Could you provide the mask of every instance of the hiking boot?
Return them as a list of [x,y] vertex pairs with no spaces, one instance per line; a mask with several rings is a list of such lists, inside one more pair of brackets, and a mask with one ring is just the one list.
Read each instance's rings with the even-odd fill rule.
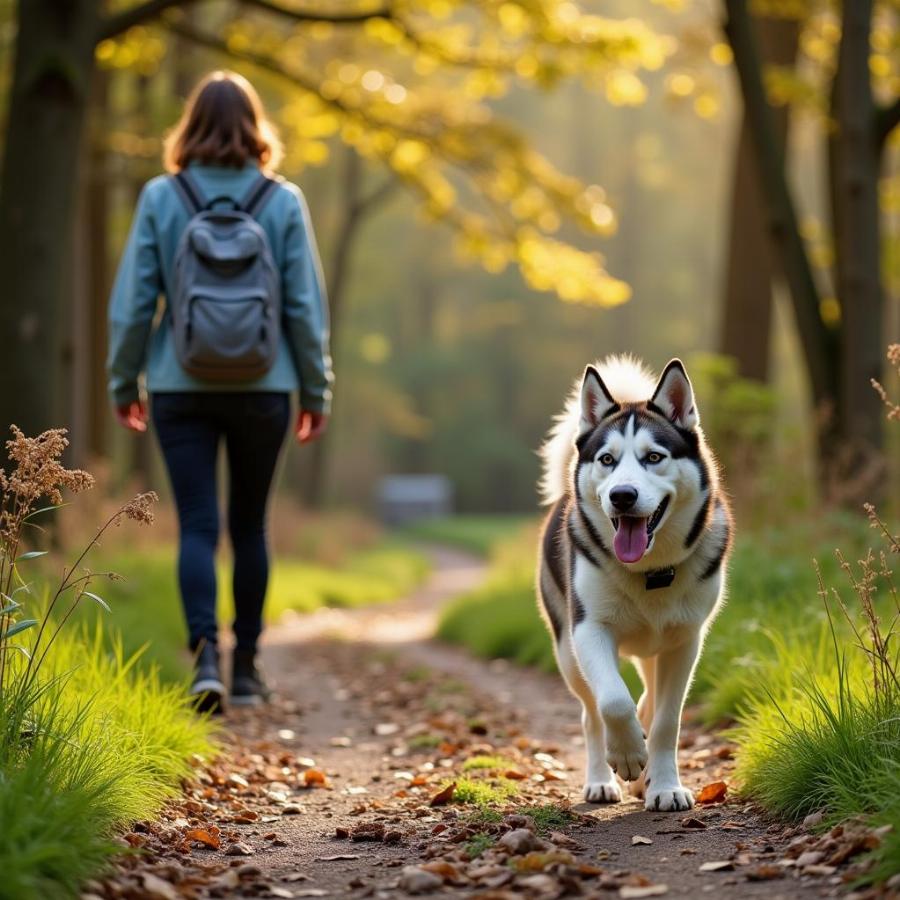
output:
[[218,713],[222,711],[226,688],[221,680],[218,648],[210,642],[205,642],[197,654],[193,679],[189,693],[194,699],[195,708],[200,712]]
[[239,651],[235,650],[233,658],[233,671],[230,701],[235,706],[253,706],[262,704],[270,698],[271,692],[265,681],[263,674],[257,665],[255,652]]

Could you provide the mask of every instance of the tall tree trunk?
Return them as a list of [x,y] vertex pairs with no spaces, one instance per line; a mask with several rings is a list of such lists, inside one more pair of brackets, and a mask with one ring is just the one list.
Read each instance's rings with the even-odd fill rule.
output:
[[99,70],[96,75],[88,161],[89,169],[87,180],[87,229],[90,236],[88,252],[89,296],[88,342],[86,352],[88,418],[87,423],[86,448],[89,456],[98,457],[105,455],[107,448],[107,424],[109,420],[106,369],[105,365],[107,352],[107,308],[111,284],[108,246],[110,201],[109,190],[110,182],[108,140],[108,127],[109,73]]
[[73,242],[72,222],[76,204],[79,156],[93,69],[93,50],[98,17],[98,0],[19,0],[18,29],[4,159],[0,173],[0,278],[5,298],[0,307],[0,331],[6,340],[0,363],[0,432],[14,422],[31,434],[58,423],[61,366],[60,311],[65,303]]
[[[132,449],[132,462],[130,473],[140,490],[152,485],[153,441],[149,433],[136,434],[129,431],[128,436]],[[135,119],[141,138],[150,135],[151,119],[149,112],[150,96],[150,81],[148,76],[140,74],[136,76],[134,89],[135,93],[134,104]],[[144,177],[139,169],[132,168],[130,190],[135,208],[145,183]]]
[[766,203],[769,227],[780,265],[789,287],[804,359],[816,408],[829,419],[829,426],[820,433],[820,453],[827,456],[834,446],[831,438],[835,425],[834,413],[837,409],[839,359],[835,335],[825,326],[820,313],[820,299],[812,269],[800,231],[771,112],[764,90],[760,57],[746,0],[724,0],[727,13],[724,30],[732,48],[744,102],[746,119],[752,138]]
[[[732,192],[730,238],[720,345],[722,352],[736,360],[740,375],[766,382],[769,373],[772,304],[776,260],[767,223],[766,209],[750,124],[745,113],[742,119],[738,141]],[[761,18],[757,20],[761,57],[766,63],[793,67],[797,54],[800,26],[797,20]],[[784,158],[789,127],[789,109],[785,106],[772,112],[775,137]]]
[[884,347],[882,322],[883,304],[880,264],[880,221],[878,193],[880,147],[876,134],[876,109],[872,94],[869,64],[872,0],[855,0],[843,4],[841,42],[832,95],[832,113],[837,127],[829,145],[833,227],[836,255],[836,283],[842,318],[841,339],[842,362],[839,394],[841,435],[845,443],[864,454],[881,448],[883,411],[878,397],[871,388],[870,379],[881,376]]

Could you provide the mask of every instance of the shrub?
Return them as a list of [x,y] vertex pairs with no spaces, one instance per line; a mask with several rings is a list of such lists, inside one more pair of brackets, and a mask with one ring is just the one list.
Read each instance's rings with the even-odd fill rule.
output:
[[[25,534],[39,515],[57,509],[62,503],[61,489],[78,492],[92,485],[88,473],[67,469],[59,462],[67,443],[64,430],[50,430],[36,438],[27,438],[15,427],[7,448],[13,471],[0,473],[0,818],[0,897],[20,899],[74,896],[81,882],[121,847],[111,840],[116,830],[137,819],[153,815],[189,771],[189,754],[211,750],[209,723],[195,716],[182,689],[162,686],[156,669],[138,667],[139,656],[126,657],[117,641],[110,651],[98,628],[92,634],[81,628],[64,628],[86,598],[106,610],[108,603],[91,589],[98,576],[82,565],[107,529],[127,518],[149,524],[154,494],[141,494],[112,514],[52,589],[42,592],[22,577],[23,565],[46,554],[42,550],[25,550]],[[44,601],[36,619],[23,616],[26,604],[37,608]]]

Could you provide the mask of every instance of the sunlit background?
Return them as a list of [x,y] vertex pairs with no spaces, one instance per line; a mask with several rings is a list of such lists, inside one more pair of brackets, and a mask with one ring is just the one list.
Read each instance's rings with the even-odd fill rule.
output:
[[[337,379],[334,427],[322,448],[289,456],[281,486],[305,505],[372,508],[381,477],[400,473],[437,473],[449,477],[458,511],[522,512],[535,508],[536,448],[569,385],[587,362],[610,352],[631,351],[659,369],[674,354],[684,357],[697,384],[705,417],[742,496],[777,489],[799,503],[813,500],[815,416],[789,295],[760,230],[760,190],[749,153],[740,157],[741,101],[720,3],[687,0],[542,4],[540,13],[515,3],[397,2],[397,18],[370,18],[358,23],[296,22],[283,11],[372,12],[377,4],[282,4],[282,12],[224,1],[173,5],[161,18],[136,25],[99,43],[79,180],[74,261],[68,279],[62,420],[70,423],[76,459],[109,458],[115,485],[135,477],[158,488],[164,480],[151,442],[114,431],[104,390],[105,310],[110,282],[141,185],[160,171],[161,139],[195,80],[212,67],[232,66],[259,85],[288,149],[281,173],[300,184],[309,200],[331,294]],[[779,62],[763,72],[779,128],[788,123],[787,147],[800,227],[819,287],[821,320],[838,321],[828,194],[828,90],[841,34],[836,12],[827,4],[776,2],[757,5],[767,16],[762,53]],[[884,154],[880,187],[883,215],[884,335],[897,334],[897,154],[892,140]],[[887,103],[898,89],[895,11],[886,3],[876,11],[870,66],[876,96]],[[0,101],[8,100],[14,27],[12,3],[0,3]]]

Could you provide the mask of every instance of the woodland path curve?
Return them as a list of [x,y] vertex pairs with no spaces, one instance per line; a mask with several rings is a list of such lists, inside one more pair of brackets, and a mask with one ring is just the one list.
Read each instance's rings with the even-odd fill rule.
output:
[[[219,849],[180,845],[177,871],[164,849],[148,871],[184,886],[197,865],[204,874],[192,896],[405,898],[410,887],[429,897],[525,898],[647,896],[739,898],[767,897],[773,900],[835,896],[841,887],[835,873],[804,874],[786,858],[799,856],[804,831],[768,823],[748,805],[731,800],[685,813],[649,813],[633,798],[614,806],[587,805],[580,798],[583,759],[578,706],[557,677],[495,661],[484,661],[432,639],[442,604],[482,583],[487,571],[479,560],[453,549],[432,547],[432,574],[411,596],[394,604],[351,610],[326,609],[285,621],[265,633],[263,659],[279,698],[264,710],[230,712],[225,722],[229,753],[209,771],[201,773],[192,799],[170,811],[168,824],[211,823]],[[570,861],[511,876],[510,858],[495,848],[470,862],[465,851],[479,827],[468,824],[466,806],[428,804],[445,782],[459,779],[464,761],[477,753],[507,756],[521,789],[509,807],[571,805],[573,820],[551,832],[545,850]],[[681,765],[692,789],[731,777],[730,748],[721,738],[689,722],[685,729]],[[514,819],[485,826],[490,843],[521,822]],[[722,863],[719,871],[700,871],[704,863]],[[140,865],[123,876],[141,879]]]

